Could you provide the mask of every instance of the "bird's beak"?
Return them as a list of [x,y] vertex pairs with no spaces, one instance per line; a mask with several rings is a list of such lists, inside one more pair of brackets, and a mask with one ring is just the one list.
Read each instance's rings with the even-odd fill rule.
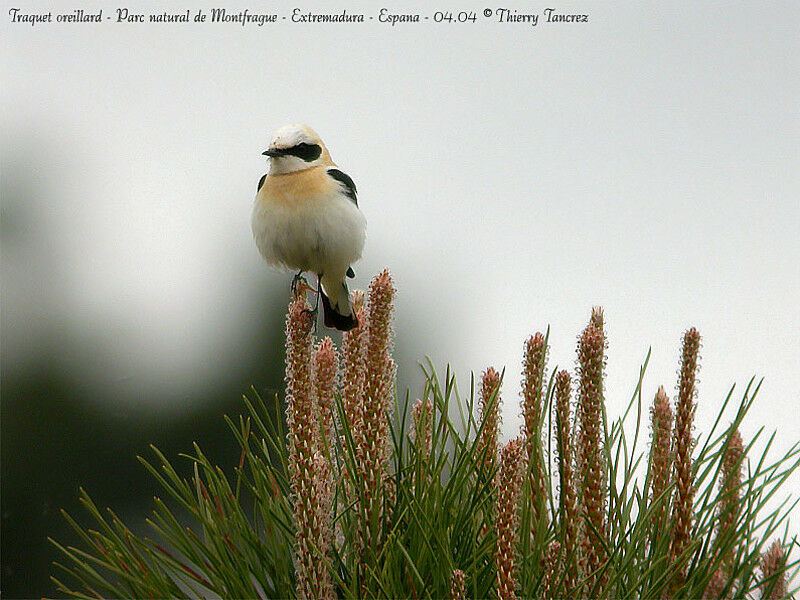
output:
[[279,149],[269,149],[265,151],[261,154],[271,158],[275,158],[280,157],[284,155],[284,151]]

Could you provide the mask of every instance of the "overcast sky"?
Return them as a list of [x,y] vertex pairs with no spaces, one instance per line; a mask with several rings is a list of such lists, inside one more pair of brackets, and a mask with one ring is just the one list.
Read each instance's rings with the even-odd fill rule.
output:
[[[452,10],[476,10],[478,23],[395,25],[236,25],[10,24],[7,4],[0,15],[3,54],[2,147],[4,189],[26,191],[3,196],[3,233],[13,235],[3,249],[3,361],[23,364],[53,322],[100,351],[92,381],[137,381],[128,401],[145,411],[148,385],[181,387],[230,361],[239,340],[252,325],[252,308],[267,290],[288,286],[289,276],[272,272],[261,262],[250,234],[250,211],[271,131],[288,122],[306,122],[323,136],[336,163],[356,181],[369,239],[354,282],[365,288],[371,275],[387,265],[396,280],[398,344],[405,354],[400,377],[413,384],[415,363],[428,354],[441,368],[450,361],[467,391],[470,371],[507,367],[505,435],[516,430],[521,351],[527,335],[551,325],[551,366],[574,366],[576,337],[596,304],[605,307],[609,342],[607,398],[610,415],[617,415],[630,396],[649,346],[653,350],[643,393],[648,403],[661,383],[674,395],[681,335],[691,325],[703,335],[697,430],[704,431],[732,383],[742,389],[753,374],[766,379],[743,433],[778,428],[776,452],[800,439],[800,310],[800,164],[800,50],[797,2],[707,3],[573,2],[563,12],[589,13],[589,23],[534,26],[481,19],[482,6],[471,2]],[[129,2],[132,10],[216,8],[227,4]],[[337,8],[377,15],[377,7],[350,0]],[[428,2],[408,3],[401,12],[433,13]],[[540,14],[546,4],[509,5],[512,9]],[[25,2],[23,10],[51,10],[53,3]],[[281,15],[296,5],[270,4]],[[303,10],[323,10],[323,3],[308,3]]]

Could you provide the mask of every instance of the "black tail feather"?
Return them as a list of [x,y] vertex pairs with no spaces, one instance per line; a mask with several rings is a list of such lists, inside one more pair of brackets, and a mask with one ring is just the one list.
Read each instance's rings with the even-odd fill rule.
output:
[[338,313],[332,307],[328,298],[320,288],[320,293],[323,305],[324,321],[325,326],[329,328],[334,328],[340,331],[348,331],[358,326],[358,321],[354,313],[346,316]]

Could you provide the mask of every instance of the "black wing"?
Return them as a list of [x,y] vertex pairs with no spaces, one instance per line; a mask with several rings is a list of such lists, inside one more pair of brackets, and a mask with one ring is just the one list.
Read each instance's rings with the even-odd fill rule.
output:
[[267,174],[264,174],[260,179],[258,183],[257,192],[261,189],[267,176]]
[[358,205],[357,198],[357,192],[355,184],[349,176],[340,170],[331,168],[327,170],[327,174],[342,184],[344,193],[353,201],[356,206]]

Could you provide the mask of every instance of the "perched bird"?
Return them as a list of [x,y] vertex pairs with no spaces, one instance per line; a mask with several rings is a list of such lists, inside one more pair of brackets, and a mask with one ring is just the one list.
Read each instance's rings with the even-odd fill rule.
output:
[[304,272],[310,271],[317,276],[317,301],[322,297],[325,327],[346,331],[357,326],[358,322],[351,305],[345,277],[355,277],[351,265],[361,257],[365,239],[366,220],[357,205],[356,186],[351,178],[336,167],[320,137],[308,125],[285,125],[277,130],[264,154],[270,158],[269,172],[259,181],[252,217],[252,229],[256,244],[263,258],[271,265],[299,271],[293,281],[293,289]]

